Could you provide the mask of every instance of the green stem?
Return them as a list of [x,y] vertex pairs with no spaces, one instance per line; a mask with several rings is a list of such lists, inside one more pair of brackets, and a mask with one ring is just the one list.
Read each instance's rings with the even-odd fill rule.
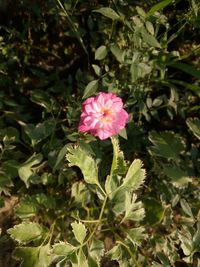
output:
[[119,240],[115,242],[119,244],[120,244],[125,247],[130,255],[133,262],[135,266],[136,267],[140,267],[140,266],[136,259],[134,254],[132,253],[130,249],[123,241]]

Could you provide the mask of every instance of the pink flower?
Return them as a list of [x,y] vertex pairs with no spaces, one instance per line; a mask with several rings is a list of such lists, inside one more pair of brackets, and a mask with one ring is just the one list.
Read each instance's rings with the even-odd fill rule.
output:
[[121,98],[112,93],[107,93],[101,92],[95,97],[91,97],[86,100],[82,105],[82,112],[79,127],[80,132],[87,132],[95,136],[97,136],[102,140],[106,139],[111,136],[116,134],[125,127],[128,120],[128,114],[123,108],[123,103]]

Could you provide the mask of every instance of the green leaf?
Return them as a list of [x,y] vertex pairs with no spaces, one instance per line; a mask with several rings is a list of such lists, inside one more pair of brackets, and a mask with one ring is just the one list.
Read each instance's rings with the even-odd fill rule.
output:
[[92,95],[97,91],[98,85],[98,80],[94,80],[90,82],[89,82],[87,86],[85,88],[84,93],[82,98],[84,99],[87,98]]
[[58,243],[60,244],[55,244],[53,247],[53,251],[52,249],[53,254],[61,256],[67,256],[74,252],[77,248],[70,244],[71,243],[63,242]]
[[50,253],[50,246],[48,243],[47,245],[38,247],[19,247],[15,249],[14,253],[14,257],[18,259],[22,260],[20,267],[42,267],[46,266],[45,267],[49,266],[52,260],[52,257]]
[[103,45],[99,47],[95,52],[95,60],[100,60],[104,59],[107,55],[107,50],[106,46]]
[[85,240],[87,229],[86,231],[85,225],[80,222],[79,223],[75,222],[73,223],[71,223],[71,224],[73,231],[75,237],[77,241],[81,244],[83,244],[84,238]]
[[33,202],[31,199],[27,198],[27,199],[22,200],[15,209],[15,213],[19,218],[24,219],[30,218],[36,215],[37,209],[38,209],[37,205],[34,200]]
[[70,162],[70,166],[76,166],[80,168],[83,174],[85,182],[90,184],[94,184],[99,185],[98,176],[98,171],[97,164],[93,158],[92,159],[91,153],[87,150],[83,148],[83,146],[79,145],[81,146],[70,147],[68,148],[68,152],[66,156],[67,160]]
[[43,158],[42,154],[36,154],[34,153],[28,160],[18,167],[18,171],[20,179],[25,183],[27,188],[29,187],[30,183],[31,176],[33,176],[35,172],[35,170],[33,168],[34,166],[40,164]]
[[31,140],[31,143],[33,147],[43,140],[44,139],[51,135],[55,128],[55,121],[54,119],[50,119],[48,120],[47,120],[42,123],[36,124],[38,125],[28,124],[24,124],[24,130],[27,135],[28,135]]
[[145,231],[144,227],[138,227],[136,228],[130,229],[126,231],[126,238],[131,241],[133,245],[140,246],[142,239],[143,241],[146,237],[146,235],[144,233],[144,229]]
[[56,160],[56,162],[54,166],[54,170],[60,169],[59,168],[61,163],[65,157],[67,152],[67,149],[69,145],[64,145],[66,146],[63,146],[61,150],[60,150]]
[[192,242],[193,251],[196,252],[200,252],[200,222],[197,222],[197,230],[193,237]]
[[141,201],[137,202],[136,203],[137,195],[135,194],[133,194],[129,192],[126,192],[125,195],[125,214],[123,219],[122,222],[126,220],[139,221],[140,221],[144,218],[145,212]]
[[88,262],[90,267],[99,267],[101,266],[100,262],[101,264],[101,258],[104,254],[104,245],[103,241],[98,240],[93,238],[89,249],[89,253]]
[[170,4],[171,4],[173,0],[165,0],[163,1],[162,1],[156,4],[147,12],[146,17],[148,17],[152,16],[155,12],[160,10],[164,8]]
[[178,167],[174,165],[164,165],[163,168],[164,174],[170,178],[173,185],[177,187],[182,187],[188,185],[189,182],[192,182],[192,179],[187,172]]
[[189,83],[186,82],[173,79],[170,79],[170,83],[171,82],[175,84],[177,84],[184,87],[184,88],[188,89],[192,91],[197,95],[200,97],[200,87],[198,85]]
[[16,225],[12,228],[8,229],[8,232],[14,240],[15,239],[17,242],[22,243],[28,243],[42,237],[44,233],[44,230],[39,224],[30,222],[23,222],[23,223]]
[[180,70],[188,74],[189,74],[194,77],[198,79],[200,79],[200,71],[196,69],[196,68],[191,65],[185,63],[177,62],[174,61],[168,64],[168,65],[172,67]]
[[187,124],[190,129],[196,137],[200,140],[200,119],[196,118],[188,118],[186,121]]
[[144,205],[145,209],[145,220],[144,218],[145,224],[151,225],[155,225],[153,224],[159,223],[163,220],[164,216],[164,209],[160,202],[159,203],[156,199],[149,197],[147,199],[143,200]]
[[99,77],[100,77],[102,73],[101,70],[101,69],[98,65],[92,64],[93,70],[94,68],[95,74]]
[[150,46],[154,47],[161,48],[161,46],[154,36],[153,36],[147,32],[147,30],[143,27],[141,27],[140,32],[141,35],[143,40]]
[[110,46],[110,50],[115,57],[118,62],[123,63],[124,59],[123,61],[123,54],[124,54],[122,50],[115,44],[113,44]]
[[121,245],[119,244],[117,245],[115,245],[111,250],[107,251],[106,255],[112,259],[113,260],[120,260],[122,256],[122,252]]
[[135,160],[134,160],[130,166],[126,175],[121,186],[122,187],[130,188],[132,190],[136,190],[143,184],[145,177],[146,173],[144,169],[142,169],[142,164],[141,160],[137,159]]
[[112,9],[108,7],[103,7],[97,10],[92,11],[95,12],[102,14],[104,16],[109,18],[113,20],[121,20],[120,16]]
[[181,207],[185,214],[187,214],[189,217],[194,218],[191,208],[187,201],[185,199],[181,199],[180,202]]
[[78,262],[77,267],[90,267],[88,264],[88,262],[84,253],[82,249],[83,248],[79,249],[78,253],[77,254],[77,258]]
[[0,195],[2,192],[6,192],[8,188],[13,186],[13,183],[11,179],[5,172],[1,171],[0,172]]
[[176,134],[173,132],[169,132],[167,131],[158,133],[154,131],[151,131],[149,135],[149,140],[152,142],[154,146],[151,146],[149,149],[150,154],[154,156],[167,158],[168,159],[178,160],[181,152],[185,149],[185,144],[183,138],[177,134]]

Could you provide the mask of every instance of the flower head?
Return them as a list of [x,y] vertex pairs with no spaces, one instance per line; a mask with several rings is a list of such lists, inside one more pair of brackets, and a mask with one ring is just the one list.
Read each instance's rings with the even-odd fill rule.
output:
[[111,136],[116,134],[125,127],[128,120],[128,114],[123,108],[123,103],[121,98],[112,93],[107,93],[101,92],[95,97],[91,97],[84,101],[82,105],[82,112],[79,127],[80,132],[87,132],[95,136],[97,136],[102,140],[106,139]]

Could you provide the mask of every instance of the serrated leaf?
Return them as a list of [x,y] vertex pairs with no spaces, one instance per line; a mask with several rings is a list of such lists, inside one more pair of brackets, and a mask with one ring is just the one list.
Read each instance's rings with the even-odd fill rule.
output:
[[130,166],[126,175],[121,186],[122,187],[131,188],[131,190],[136,190],[143,184],[145,177],[146,173],[144,169],[142,167],[143,164],[142,164],[141,160],[137,159],[133,161],[133,162]]
[[25,183],[27,188],[29,187],[30,183],[30,179],[33,174],[34,176],[34,170],[31,168],[33,167],[41,162],[43,158],[42,154],[36,154],[34,153],[29,159],[18,167],[18,170],[19,176],[24,183]]
[[71,223],[71,224],[73,231],[75,237],[77,241],[81,244],[83,244],[83,242],[86,236],[87,230],[86,231],[85,225],[80,222],[79,223],[75,222],[73,223]]
[[85,88],[84,93],[82,98],[84,99],[87,98],[92,95],[97,91],[98,85],[98,80],[92,80],[94,81],[89,82]]
[[12,228],[8,229],[8,232],[14,240],[15,239],[17,242],[22,243],[28,243],[34,240],[38,239],[42,237],[44,233],[44,230],[39,224],[30,222],[23,222],[23,223],[16,225]]
[[121,246],[120,244],[116,245],[111,249],[112,250],[107,251],[106,255],[112,259],[113,260],[117,260],[121,259],[122,255],[122,251]]
[[35,201],[31,201],[31,199],[25,199],[21,201],[15,209],[15,213],[19,218],[24,219],[30,218],[36,215],[37,209],[37,203],[36,205]]
[[54,245],[52,250],[53,254],[61,256],[67,256],[74,252],[77,248],[70,244],[71,243],[64,242],[60,242],[62,243],[56,244]]
[[88,262],[84,253],[82,249],[79,249],[78,253],[77,254],[77,258],[78,262],[77,267],[90,267],[88,264]]
[[104,243],[101,241],[96,239],[92,239],[92,242],[89,249],[89,253],[87,257],[88,261],[89,267],[100,267],[101,265],[101,257],[103,256],[104,252]]
[[187,124],[190,129],[196,137],[200,140],[200,119],[196,118],[188,118],[186,121]]
[[120,16],[112,9],[108,7],[103,7],[97,10],[92,11],[95,12],[102,14],[104,16],[109,18],[113,20],[121,20]]
[[143,241],[146,237],[145,233],[144,235],[144,230],[146,230],[142,227],[138,227],[136,228],[130,229],[126,231],[126,238],[131,241],[133,245],[140,246],[142,239]]
[[185,146],[183,138],[177,134],[176,133],[167,131],[158,133],[154,131],[151,131],[149,135],[149,139],[153,144],[155,146],[150,147],[149,150],[150,154],[154,156],[167,158],[168,159],[178,160],[179,158],[180,153],[185,149]]
[[76,166],[80,168],[83,174],[85,182],[90,184],[94,184],[99,185],[98,176],[98,171],[97,164],[93,158],[92,159],[91,153],[87,150],[86,150],[81,146],[79,146],[73,147],[72,146],[68,148],[68,152],[66,156],[66,159],[70,162],[70,166]]
[[187,172],[181,169],[180,167],[173,165],[167,166],[169,165],[164,165],[163,168],[164,174],[170,178],[173,185],[177,187],[182,187],[188,185],[189,182],[192,182],[192,179]]
[[14,257],[17,259],[22,260],[20,267],[43,267],[45,266],[46,267],[50,265],[52,258],[51,254],[50,253],[50,246],[48,243],[47,245],[38,247],[19,247],[15,249],[14,253]]
[[137,202],[136,203],[137,195],[135,194],[133,194],[129,192],[126,192],[125,195],[125,214],[123,219],[122,222],[126,220],[139,221],[141,221],[144,217],[145,214],[143,206],[141,201]]
[[95,60],[100,60],[104,59],[107,55],[107,50],[106,46],[102,45],[103,46],[98,47],[96,51],[95,52]]

